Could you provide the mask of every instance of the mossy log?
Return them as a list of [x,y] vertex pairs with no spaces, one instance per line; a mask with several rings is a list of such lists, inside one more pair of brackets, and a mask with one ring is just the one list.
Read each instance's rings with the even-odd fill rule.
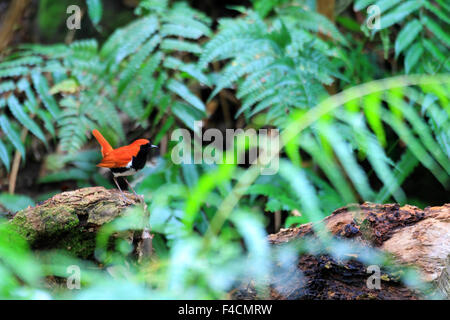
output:
[[15,226],[17,231],[27,240],[33,249],[64,249],[81,258],[92,258],[94,251],[97,231],[103,225],[111,221],[122,214],[127,207],[140,203],[141,199],[130,193],[125,193],[128,201],[124,201],[119,191],[114,189],[108,190],[102,187],[90,187],[58,194],[36,206],[25,209],[16,213],[10,223]]
[[[417,267],[423,280],[434,287],[433,297],[450,299],[450,271],[450,203],[440,207],[428,207],[422,210],[414,206],[406,205],[402,207],[396,204],[377,204],[365,203],[361,205],[346,206],[335,211],[322,221],[332,234],[338,237],[350,239],[364,245],[379,249],[392,255],[398,264]],[[253,299],[260,298],[283,299],[418,299],[423,297],[422,293],[407,288],[399,282],[398,278],[382,271],[381,282],[381,289],[369,289],[366,282],[370,275],[367,271],[367,266],[356,260],[339,261],[328,255],[315,255],[303,254],[299,259],[297,266],[288,272],[273,270],[274,278],[269,280],[272,285],[269,296],[260,297],[251,285],[246,285],[232,292],[232,297],[238,299]],[[269,236],[269,241],[274,245],[280,245],[309,236],[314,237],[313,224],[309,223],[295,228],[282,229],[277,233]]]

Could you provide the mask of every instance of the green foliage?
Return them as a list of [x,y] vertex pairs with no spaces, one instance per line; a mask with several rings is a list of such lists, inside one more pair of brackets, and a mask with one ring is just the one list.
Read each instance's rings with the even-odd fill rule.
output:
[[[339,75],[331,63],[329,57],[334,55],[327,44],[310,33],[308,26],[302,22],[309,19],[300,8],[290,8],[270,24],[264,21],[255,13],[250,11],[246,13],[244,18],[236,19],[224,19],[220,21],[219,32],[206,46],[199,62],[201,68],[205,68],[210,62],[226,59],[232,59],[220,74],[211,98],[224,88],[230,88],[237,81],[237,97],[242,100],[242,105],[236,116],[244,113],[247,119],[260,112],[265,111],[265,122],[283,127],[283,121],[292,109],[305,109],[317,104],[320,98],[327,94],[322,84],[331,84],[334,76]],[[312,15],[312,19],[326,19],[318,15]],[[337,29],[333,35],[338,35]]]
[[[202,49],[192,41],[209,34],[209,20],[183,4],[177,3],[172,8],[164,7],[159,11],[149,13],[127,26],[117,30],[100,49],[95,40],[85,40],[77,41],[68,46],[62,45],[47,46],[33,45],[25,46],[18,52],[7,58],[0,65],[0,76],[7,80],[1,88],[12,116],[3,112],[1,116],[1,126],[8,139],[2,142],[0,155],[3,163],[9,169],[9,156],[4,144],[10,142],[19,150],[25,160],[25,145],[20,141],[18,132],[10,122],[17,121],[46,144],[45,130],[54,135],[56,124],[58,140],[62,150],[71,153],[78,151],[87,141],[87,132],[96,127],[112,129],[113,140],[124,139],[124,134],[119,114],[123,113],[146,129],[150,124],[147,119],[152,112],[158,112],[159,119],[165,114],[177,117],[192,129],[194,120],[202,118],[205,114],[204,103],[189,90],[188,83],[191,78],[207,84],[209,79],[191,63],[183,62],[182,57],[190,58],[192,53],[199,54]],[[93,9],[98,10],[98,4],[92,3]],[[32,119],[37,118],[39,123]]]
[[[445,89],[448,85],[448,77],[439,78],[441,82],[420,88],[410,86],[408,80],[393,87],[391,81],[387,81],[388,87],[373,85],[375,89],[363,90],[362,96],[357,87],[352,88],[352,99],[345,99],[345,108],[336,109],[331,113],[321,114],[312,106],[325,104],[323,84],[331,84],[332,75],[339,75],[332,67],[335,63],[333,56],[338,55],[351,64],[355,62],[344,56],[342,49],[339,54],[329,49],[329,45],[316,39],[316,45],[307,45],[300,35],[304,34],[305,23],[297,22],[291,8],[285,8],[270,27],[253,12],[246,12],[244,18],[221,21],[218,34],[207,43],[199,64],[203,69],[209,62],[226,59],[230,61],[220,73],[212,97],[225,88],[234,88],[242,103],[237,115],[244,113],[248,121],[259,112],[263,120],[255,119],[255,123],[272,124],[284,130],[287,135],[297,126],[304,129],[295,141],[289,141],[285,150],[293,163],[301,163],[300,154],[315,170],[301,173],[301,177],[310,181],[313,189],[321,195],[319,203],[324,207],[318,212],[329,212],[347,203],[362,201],[375,201],[386,200],[386,191],[398,202],[404,203],[406,199],[400,185],[407,175],[401,178],[394,160],[385,153],[384,148],[387,144],[385,126],[389,127],[408,146],[398,165],[403,165],[408,154],[408,160],[412,156],[435,175],[445,188],[449,181],[448,142],[449,114],[443,110],[448,109],[448,96]],[[283,197],[284,210],[290,211],[296,209],[304,212],[306,203],[284,188],[272,186],[277,183],[272,180],[269,185],[249,185],[250,194],[260,194],[269,198],[265,210],[272,211],[282,210],[279,197]],[[424,113],[421,109],[423,99],[427,96],[435,102],[441,101],[440,107],[435,104],[435,116],[421,117]],[[362,160],[369,163],[375,175],[383,184],[380,190],[374,190],[366,170],[361,165]],[[434,124],[438,113],[442,116],[440,129],[435,125],[429,126],[426,121]],[[295,221],[304,222],[304,218],[287,220],[288,224]],[[307,128],[302,127],[301,122],[309,124]],[[357,75],[361,74],[361,70],[354,70]],[[294,7],[294,12],[304,14]],[[301,202],[304,206],[294,205]],[[427,91],[432,87],[433,93]]]
[[[450,164],[447,144],[440,144],[421,115],[420,107],[428,88],[433,88],[437,92],[448,86],[450,79],[446,76],[438,78],[396,78],[372,82],[358,87],[354,87],[324,101],[307,113],[298,112],[286,129],[286,148],[294,150],[287,152],[293,163],[297,162],[298,156],[294,148],[298,147],[305,153],[310,155],[312,162],[318,165],[330,184],[325,190],[335,190],[342,201],[333,201],[339,207],[339,202],[349,203],[361,200],[377,202],[386,200],[386,192],[390,193],[397,201],[402,203],[406,201],[400,185],[418,161],[431,171],[445,188],[450,183]],[[384,153],[383,148],[386,136],[384,126],[390,127],[407,146],[397,165]],[[362,159],[367,160],[377,177],[385,185],[379,191],[375,191],[369,182],[368,176],[359,164]],[[441,116],[448,137],[449,117],[444,110],[435,105],[433,106],[442,111]],[[413,157],[417,160],[410,165],[406,161],[411,162]],[[310,179],[314,186],[319,181]],[[410,102],[406,102],[404,96],[408,96]],[[344,103],[344,108],[336,108]],[[417,89],[418,84],[423,90]],[[434,134],[442,135],[438,131]],[[320,201],[321,205],[327,201]]]
[[102,7],[102,1],[100,0],[87,0],[86,3],[87,3],[88,11],[89,16],[92,21],[94,25],[98,25],[101,19],[102,15],[103,8]]
[[0,193],[0,206],[4,207],[7,211],[14,213],[20,210],[24,209],[29,206],[34,206],[35,204],[33,200],[29,197],[22,195],[17,195],[6,193]]
[[[450,8],[442,1],[415,0],[403,1],[397,0],[393,1],[365,0],[357,0],[354,4],[355,11],[360,11],[371,5],[377,5],[380,9],[380,27],[382,32],[392,33],[392,25],[398,25],[402,28],[395,36],[394,44],[388,43],[385,44],[388,48],[393,46],[395,50],[395,57],[404,56],[404,62],[405,73],[428,73],[433,74],[450,71],[450,60],[448,60],[450,44],[450,37],[445,30],[448,30],[450,22]],[[372,38],[377,32],[377,29],[369,30],[364,26],[366,33],[370,33]]]

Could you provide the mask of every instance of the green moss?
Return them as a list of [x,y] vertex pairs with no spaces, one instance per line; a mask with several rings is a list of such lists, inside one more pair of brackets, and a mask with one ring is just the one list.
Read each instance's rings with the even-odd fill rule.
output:
[[51,235],[56,235],[62,232],[68,231],[77,226],[79,222],[78,218],[74,209],[68,206],[62,205],[51,209],[47,208],[43,210],[39,210],[39,214],[41,218],[43,225],[43,230],[46,234]]
[[15,227],[19,234],[20,234],[31,244],[43,238],[53,238],[74,228],[80,223],[74,209],[65,205],[61,205],[53,208],[45,207],[40,207],[39,209],[31,210],[26,209],[26,210],[19,211],[11,222]]
[[96,245],[96,234],[82,228],[78,230],[74,230],[62,238],[58,243],[57,249],[61,249],[66,250],[72,254],[83,259],[87,259],[93,257]]
[[88,259],[93,257],[96,245],[96,235],[99,227],[113,220],[121,214],[123,207],[112,201],[100,199],[95,201],[85,195],[82,189],[77,192],[78,197],[71,200],[70,196],[65,196],[46,203],[40,206],[19,211],[16,215],[10,222],[18,232],[18,233],[24,237],[33,248],[38,250],[59,249],[64,250],[76,256],[84,259]]

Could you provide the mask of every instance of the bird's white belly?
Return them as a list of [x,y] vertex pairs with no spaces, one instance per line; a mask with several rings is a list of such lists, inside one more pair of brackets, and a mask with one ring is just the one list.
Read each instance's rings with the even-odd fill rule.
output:
[[133,175],[137,172],[136,171],[135,169],[131,167],[132,163],[132,161],[130,161],[126,166],[127,170],[122,172],[112,172],[114,176],[114,177],[127,176]]
[[113,175],[116,177],[123,176],[127,176],[134,175],[136,172],[136,170],[132,168],[131,168],[126,171],[122,172],[118,172],[114,173],[113,171]]

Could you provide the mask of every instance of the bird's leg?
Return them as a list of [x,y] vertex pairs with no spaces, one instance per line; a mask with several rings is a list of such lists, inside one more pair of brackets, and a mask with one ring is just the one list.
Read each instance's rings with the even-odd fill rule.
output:
[[125,195],[121,189],[116,178],[116,177],[113,176],[113,179],[122,196],[126,203],[127,203],[131,202],[125,197]]
[[124,179],[128,185],[131,190],[132,190],[135,195],[135,196],[139,198],[139,196],[138,195],[132,187],[130,183],[129,183],[125,177],[124,178]]

